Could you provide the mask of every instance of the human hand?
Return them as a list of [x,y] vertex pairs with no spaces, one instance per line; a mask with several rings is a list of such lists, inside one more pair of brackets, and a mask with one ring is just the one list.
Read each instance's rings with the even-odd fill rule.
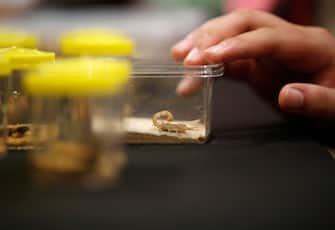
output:
[[41,2],[43,0],[22,0],[18,1],[8,0],[1,0],[0,5],[0,18],[4,17],[8,17],[17,15],[23,12],[24,11],[29,9]]
[[[328,120],[335,120],[335,38],[324,29],[316,27],[305,27],[293,24],[265,12],[250,10],[240,10],[225,16],[213,19],[194,31],[172,48],[172,54],[175,59],[184,61],[186,65],[194,65],[220,63],[225,63],[226,75],[246,81],[257,90],[260,94],[278,105],[283,111]],[[201,79],[183,79],[176,92],[184,96],[193,95],[201,86]]]

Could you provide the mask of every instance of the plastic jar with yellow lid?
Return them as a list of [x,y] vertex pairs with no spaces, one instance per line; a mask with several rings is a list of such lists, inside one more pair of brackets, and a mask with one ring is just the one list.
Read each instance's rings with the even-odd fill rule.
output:
[[68,56],[88,56],[103,57],[126,58],[131,58],[135,50],[135,46],[134,41],[124,34],[122,32],[105,29],[88,29],[84,30],[80,30],[67,33],[62,36],[60,40],[60,48],[63,55]]
[[25,149],[31,147],[31,142],[30,131],[31,121],[29,117],[29,110],[31,106],[29,98],[22,92],[22,78],[25,72],[34,70],[39,64],[47,62],[53,62],[55,59],[55,54],[50,52],[46,52],[33,49],[17,48],[13,47],[13,48],[0,49],[0,57],[4,57],[8,59],[10,63],[10,67],[12,71],[12,75],[9,79],[9,91],[7,103],[7,132],[8,136],[6,140],[8,149]]
[[11,73],[10,64],[8,59],[3,57],[0,57],[0,157],[6,154],[6,146],[5,142],[6,134],[6,130],[7,118],[6,114],[7,102],[9,83],[9,78]]
[[32,116],[34,125],[32,132],[35,147],[31,159],[35,174],[43,181],[71,182],[83,183],[91,187],[95,185],[103,186],[110,185],[118,178],[120,170],[126,161],[126,157],[122,149],[123,138],[122,109],[124,98],[123,90],[127,84],[131,70],[130,64],[125,61],[116,61],[88,58],[72,58],[59,60],[52,64],[41,65],[36,72],[29,73],[23,78],[25,91],[32,97]]
[[[128,36],[122,32],[117,30],[113,30],[104,28],[90,28],[88,29],[76,30],[65,34],[61,37],[60,42],[60,48],[63,55],[68,56],[84,56],[102,58],[108,58],[120,60],[125,60],[132,61],[134,60],[133,56],[135,52],[135,42]],[[124,114],[129,115],[132,109],[129,101],[125,103]],[[129,99],[133,97],[133,91],[131,87],[129,87],[133,84],[128,84],[127,95],[126,97]]]
[[38,47],[39,41],[38,37],[35,35],[24,31],[8,28],[0,28],[0,48],[18,47],[21,48],[30,48],[34,49]]

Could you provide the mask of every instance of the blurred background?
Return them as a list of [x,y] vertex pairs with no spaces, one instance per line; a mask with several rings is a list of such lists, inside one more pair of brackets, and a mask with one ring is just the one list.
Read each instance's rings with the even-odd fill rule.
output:
[[279,15],[293,22],[301,24],[314,24],[327,27],[330,31],[335,31],[335,1],[329,0],[212,0],[98,0],[0,0],[0,27],[17,27],[38,34],[42,40],[41,49],[56,50],[58,46],[58,35],[70,30],[88,27],[109,27],[124,30],[137,41],[137,55],[144,56],[168,55],[168,51],[171,45],[186,34],[209,18],[220,15],[238,8],[249,8],[265,10]]

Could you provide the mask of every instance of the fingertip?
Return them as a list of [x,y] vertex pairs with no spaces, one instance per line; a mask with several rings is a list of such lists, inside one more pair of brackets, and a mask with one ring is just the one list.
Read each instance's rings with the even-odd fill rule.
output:
[[180,96],[185,97],[188,95],[187,91],[182,84],[184,83],[180,82],[176,89],[176,94]]
[[181,60],[185,58],[189,53],[192,50],[193,46],[192,47],[192,42],[186,39],[184,40],[183,40],[178,43],[171,48],[171,56],[177,60]]
[[207,61],[205,59],[201,58],[198,59],[188,60],[185,59],[184,61],[184,65],[187,66],[194,66],[203,65],[207,64]]
[[284,86],[280,91],[278,98],[278,104],[280,108],[285,109],[287,102],[288,91],[287,90],[288,87],[286,86]]
[[181,81],[178,85],[176,91],[177,94],[184,97],[191,96],[197,93],[200,89],[203,83],[203,79],[199,78],[185,78],[181,80]]
[[224,57],[225,54],[229,47],[227,44],[228,43],[224,41],[214,46],[210,47],[204,51],[204,56],[209,62],[214,63],[218,63],[223,61]]
[[204,59],[209,63],[213,63],[211,64],[222,62],[222,59],[218,54],[210,52],[206,50],[205,50],[203,54]]
[[200,65],[207,64],[206,59],[204,59],[203,52],[198,48],[193,48],[189,54],[187,56],[184,61],[184,64],[187,65]]
[[[286,85],[282,90],[280,94],[279,101],[281,108],[286,111],[291,112],[295,112],[305,116],[321,119],[329,120],[334,121],[335,113],[335,89],[326,87],[319,85],[303,83],[293,83],[295,84]],[[293,91],[297,91],[294,93],[292,94]],[[296,92],[299,92],[298,95]]]
[[188,79],[182,79],[179,83],[176,89],[176,93],[180,96],[187,96],[188,92]]
[[170,56],[174,59],[178,61],[179,61],[183,60],[186,56],[188,54],[184,54],[182,53],[177,49],[173,47],[170,51]]
[[291,84],[283,87],[280,92],[279,95],[278,99],[278,103],[281,109],[288,112],[298,112],[303,110],[305,98],[303,91],[299,89],[298,85],[296,85]]

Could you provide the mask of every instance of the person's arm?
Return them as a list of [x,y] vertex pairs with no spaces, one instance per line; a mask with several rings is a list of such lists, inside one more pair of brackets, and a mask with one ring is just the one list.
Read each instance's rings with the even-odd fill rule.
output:
[[[335,39],[327,30],[316,27],[305,27],[290,23],[284,20],[265,12],[249,10],[240,10],[219,18],[213,19],[194,31],[172,49],[172,55],[179,60],[183,60],[188,65],[195,65],[213,63],[226,63],[226,76],[231,76],[248,82],[264,96],[271,100],[276,100],[283,111],[291,113],[304,115],[327,120],[335,120]],[[177,90],[179,94],[186,96],[195,93],[201,83],[197,80],[185,79]]]
[[291,22],[303,25],[311,25],[315,20],[317,1],[315,0],[224,0],[223,3],[224,7],[224,12],[227,13],[231,12],[235,10],[243,9],[260,10],[272,13],[277,15]]
[[278,6],[279,6],[281,1],[279,0],[227,0],[225,1],[224,2],[224,11],[228,13],[229,12],[231,12],[235,10],[242,9],[261,10],[269,12],[274,12]]
[[0,3],[0,18],[3,17],[14,16],[21,13],[26,10],[31,8],[36,5],[41,1],[39,0],[23,0],[19,1],[5,0],[1,0]]

